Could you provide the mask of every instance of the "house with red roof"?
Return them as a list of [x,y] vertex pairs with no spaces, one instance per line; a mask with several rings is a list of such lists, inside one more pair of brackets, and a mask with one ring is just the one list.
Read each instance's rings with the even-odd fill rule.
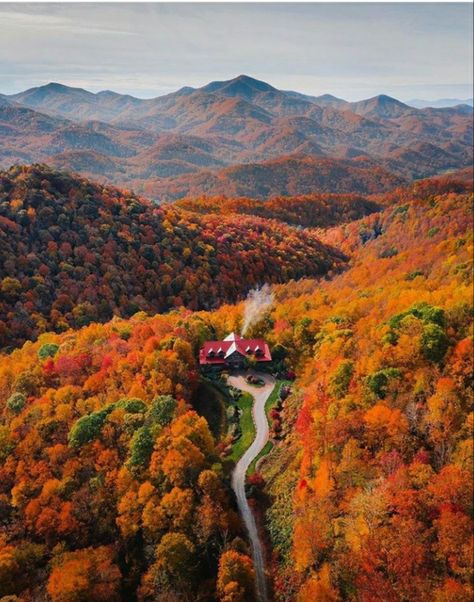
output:
[[244,366],[244,359],[251,359],[256,362],[268,362],[272,360],[271,354],[268,344],[262,339],[246,339],[235,333],[231,333],[221,341],[207,341],[200,350],[199,357],[199,361],[200,365],[212,366],[233,367],[238,368]]

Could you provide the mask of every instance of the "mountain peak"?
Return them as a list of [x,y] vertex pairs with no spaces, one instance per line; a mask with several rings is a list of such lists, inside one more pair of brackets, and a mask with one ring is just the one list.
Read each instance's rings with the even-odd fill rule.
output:
[[368,100],[373,100],[379,103],[380,104],[394,104],[398,105],[407,106],[402,102],[390,96],[384,94],[380,94]]
[[100,99],[112,100],[116,100],[124,102],[126,101],[141,102],[138,98],[128,94],[123,94],[110,90],[103,90],[96,93],[95,96]]
[[28,106],[35,106],[47,100],[58,99],[58,97],[74,97],[90,98],[94,96],[92,93],[80,88],[72,87],[55,82],[50,82],[47,84],[42,86],[34,87],[8,97],[21,103],[25,103]]
[[242,84],[248,85],[256,89],[263,91],[276,90],[276,88],[265,82],[244,74],[242,74],[227,82],[230,83],[236,83],[238,82]]
[[227,96],[236,96],[244,98],[247,100],[251,99],[256,95],[262,92],[275,92],[278,90],[267,83],[244,74],[242,74],[230,80],[212,82],[201,88],[203,92],[221,94]]
[[327,93],[326,93],[316,97],[316,98],[329,101],[342,101],[343,99],[337,97],[331,94]]
[[174,94],[182,96],[188,95],[193,93],[196,89],[190,86],[183,86],[183,87],[176,91]]
[[113,97],[124,96],[112,90],[106,89],[107,90],[102,90],[96,93],[97,96],[108,97]]
[[410,107],[402,102],[394,98],[384,94],[381,94],[370,98],[356,102],[351,103],[351,107],[354,112],[363,116],[374,117],[391,118],[398,117],[408,111],[413,111],[412,107]]
[[40,92],[44,94],[70,94],[77,93],[89,95],[94,94],[82,88],[69,86],[56,82],[49,82],[48,84],[27,90],[25,93],[31,91]]
[[49,82],[49,83],[43,86],[41,86],[37,89],[43,88],[41,89],[48,90],[58,92],[66,92],[70,90],[71,88],[63,84],[56,82]]

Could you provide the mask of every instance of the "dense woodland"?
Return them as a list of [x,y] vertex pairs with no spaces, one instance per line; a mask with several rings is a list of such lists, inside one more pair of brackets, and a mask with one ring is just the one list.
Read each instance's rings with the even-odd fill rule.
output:
[[142,189],[145,194],[153,198],[162,199],[171,201],[191,196],[200,196],[204,194],[215,196],[224,195],[235,197],[242,196],[264,200],[271,196],[284,195],[289,196],[310,194],[315,190],[323,192],[348,193],[355,191],[365,194],[387,191],[407,181],[404,178],[389,171],[366,157],[358,157],[352,160],[309,156],[303,154],[281,156],[261,163],[249,163],[234,165],[217,171],[203,170],[196,173],[185,174],[170,178],[152,177],[143,184]]
[[263,202],[247,198],[205,197],[184,199],[176,202],[174,206],[201,214],[220,214],[225,215],[232,213],[257,216],[269,219],[277,219],[288,224],[308,228],[324,228],[353,221],[368,214],[378,211],[381,207],[374,201],[359,195],[312,194],[303,196],[287,197],[273,197]]
[[[268,565],[276,602],[407,601],[468,602],[472,599],[472,398],[472,197],[465,186],[438,180],[387,194],[384,210],[326,230],[297,230],[276,221],[219,212],[202,216],[191,203],[186,210],[154,209],[128,194],[104,188],[99,207],[97,186],[33,167],[3,175],[2,227],[10,229],[12,257],[21,250],[24,274],[8,273],[15,298],[5,297],[10,311],[21,307],[39,273],[45,283],[59,258],[75,270],[103,260],[106,253],[89,245],[104,230],[114,250],[106,272],[113,279],[119,264],[131,274],[144,264],[138,251],[145,243],[165,256],[167,268],[193,271],[202,236],[243,254],[233,269],[248,269],[250,258],[261,253],[265,270],[284,252],[282,271],[298,258],[298,269],[317,260],[328,270],[340,261],[321,244],[333,245],[349,258],[344,272],[323,280],[305,280],[274,286],[275,304],[250,333],[264,336],[296,375],[291,394],[272,416],[279,434],[271,452],[252,481],[268,543]],[[33,333],[39,337],[0,358],[0,594],[12,602],[62,602],[119,600],[248,602],[254,599],[252,561],[229,485],[229,458],[191,402],[200,382],[196,354],[202,342],[240,328],[244,304],[226,305],[210,312],[186,309],[150,316],[143,312],[97,324],[68,323],[76,328],[53,334],[50,306],[33,305],[43,294],[30,300],[44,324]],[[251,251],[244,248],[238,225],[259,224]],[[66,278],[63,295],[72,296],[70,270],[59,263]],[[272,217],[284,219],[280,201],[275,201]],[[31,250],[19,233],[35,233]],[[147,236],[134,246],[142,232],[134,224],[145,224]],[[59,255],[65,242],[72,248],[64,257]],[[190,248],[189,265],[184,260],[184,247]],[[248,202],[238,200],[235,207],[249,207]],[[56,228],[65,219],[64,236]],[[232,242],[224,242],[230,224]],[[50,256],[42,250],[56,244]],[[16,343],[27,335],[20,329]],[[94,252],[94,262],[82,259]]]
[[[19,344],[49,330],[62,331],[70,327],[78,328],[95,321],[104,322],[116,315],[128,317],[141,310],[152,312],[164,311],[184,305],[192,309],[213,308],[223,302],[236,301],[258,284],[284,282],[293,278],[326,274],[342,265],[344,258],[342,254],[323,245],[314,234],[253,216],[239,217],[215,215],[201,216],[167,206],[160,208],[127,192],[94,184],[82,178],[40,166],[14,168],[0,174],[0,251],[2,259],[0,313],[0,347]],[[326,223],[323,214],[320,226]]]
[[408,191],[399,191],[401,203],[383,212],[327,232],[326,238],[352,253],[352,266],[346,273],[321,286],[301,285],[301,297],[296,289],[279,291],[280,302],[271,314],[269,339],[292,350],[292,361],[299,375],[296,392],[280,415],[284,437],[263,468],[269,504],[267,523],[273,545],[276,600],[320,600],[469,602],[472,598],[473,423],[472,352],[472,195],[456,193],[432,194],[418,199]]
[[197,415],[187,403],[198,379],[195,357],[198,343],[210,335],[209,326],[197,315],[182,313],[151,318],[139,313],[129,321],[115,320],[106,325],[93,325],[61,335],[46,334],[2,359],[0,370],[1,421],[0,430],[0,595],[21,594],[20,600],[84,601],[129,600],[210,600],[218,592],[222,600],[251,599],[253,590],[253,570],[238,518],[225,481],[222,463],[205,419]]

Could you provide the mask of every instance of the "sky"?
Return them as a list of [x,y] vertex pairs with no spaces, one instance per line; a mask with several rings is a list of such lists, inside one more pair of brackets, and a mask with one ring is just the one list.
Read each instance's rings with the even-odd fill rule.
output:
[[165,94],[186,85],[198,87],[214,80],[226,80],[244,74],[266,81],[278,88],[315,95],[330,93],[348,100],[356,100],[384,93],[402,99],[472,98],[473,46],[473,17],[471,3],[375,4],[99,4],[44,4],[2,3],[0,7],[0,93],[9,94],[54,81],[95,91],[110,89],[144,98]]

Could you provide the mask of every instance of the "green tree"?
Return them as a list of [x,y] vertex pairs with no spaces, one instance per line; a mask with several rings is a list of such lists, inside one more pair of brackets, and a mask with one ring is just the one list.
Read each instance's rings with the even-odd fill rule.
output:
[[38,351],[38,357],[40,360],[44,360],[49,357],[54,357],[60,347],[57,344],[47,343],[43,345],[42,345]]
[[393,368],[386,368],[376,372],[372,374],[367,377],[367,384],[370,391],[375,394],[378,398],[383,399],[386,397],[387,391],[388,386],[391,380],[396,378],[400,378],[401,374],[399,369]]
[[341,362],[330,380],[330,392],[337,399],[342,399],[347,394],[350,382],[353,374],[354,368],[353,362],[349,360]]
[[19,414],[26,404],[26,395],[19,392],[14,392],[8,399],[6,403],[7,408],[16,414]]
[[154,398],[152,405],[149,411],[149,418],[152,423],[156,423],[162,426],[166,426],[171,422],[178,402],[170,395],[161,395]]
[[438,362],[443,359],[449,346],[449,341],[443,329],[437,323],[429,323],[424,326],[423,332],[421,338],[421,349],[425,358],[434,362]]
[[69,432],[68,441],[70,446],[74,448],[79,448],[99,437],[106,418],[109,412],[106,410],[102,410],[82,417],[76,421]]
[[154,439],[148,426],[143,426],[136,431],[133,436],[130,443],[130,453],[128,463],[131,467],[147,467],[153,450]]

